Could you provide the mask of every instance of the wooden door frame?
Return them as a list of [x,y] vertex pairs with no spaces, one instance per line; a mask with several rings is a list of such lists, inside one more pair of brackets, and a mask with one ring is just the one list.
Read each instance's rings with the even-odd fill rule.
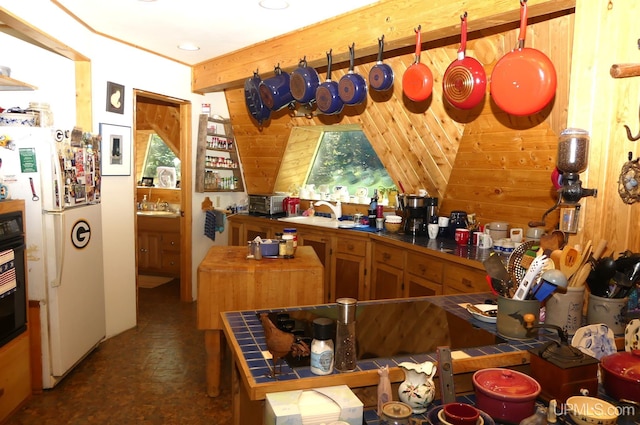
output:
[[[136,106],[139,96],[156,99],[171,103],[179,108],[180,124],[180,150],[181,170],[180,191],[181,195],[180,240],[181,259],[180,272],[180,295],[181,301],[189,302],[193,301],[191,260],[192,256],[192,165],[191,156],[192,148],[191,144],[192,112],[191,102],[184,100],[136,89],[133,92],[134,105],[133,134],[136,135]],[[133,143],[134,150],[133,157],[135,158],[136,143]],[[134,193],[138,183],[134,180]],[[132,207],[136,208],[135,199]],[[138,170],[134,170],[134,177]],[[137,251],[137,237],[136,239],[136,253]]]

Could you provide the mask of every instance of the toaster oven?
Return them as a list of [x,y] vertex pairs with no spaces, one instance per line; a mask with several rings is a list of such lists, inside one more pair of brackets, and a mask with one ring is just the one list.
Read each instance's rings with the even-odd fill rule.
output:
[[282,216],[286,214],[283,207],[283,202],[287,195],[267,194],[249,194],[249,214],[263,216]]

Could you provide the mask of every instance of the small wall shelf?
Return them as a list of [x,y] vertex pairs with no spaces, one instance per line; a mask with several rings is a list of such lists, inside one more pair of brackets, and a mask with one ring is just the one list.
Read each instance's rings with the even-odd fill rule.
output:
[[[236,144],[232,127],[229,120],[212,118],[205,114],[201,114],[199,120],[196,165],[196,172],[195,191],[200,193],[207,192],[244,192],[244,181],[240,167]],[[211,123],[215,124],[215,130],[211,129]],[[224,131],[220,133],[220,126]]]
[[0,91],[32,91],[37,90],[37,87],[9,77],[0,75]]

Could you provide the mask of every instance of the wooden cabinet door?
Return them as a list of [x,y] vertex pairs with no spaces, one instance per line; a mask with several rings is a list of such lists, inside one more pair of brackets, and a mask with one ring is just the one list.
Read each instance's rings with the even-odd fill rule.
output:
[[391,267],[384,263],[374,264],[373,270],[370,299],[381,299],[398,298],[403,297],[403,277],[404,273],[402,269]]
[[366,271],[370,261],[370,243],[367,237],[352,237],[339,235],[335,237],[336,251],[332,271],[330,286],[331,297],[330,302],[334,302],[337,298],[348,297],[363,300],[369,300],[369,273]]
[[138,245],[139,249],[138,264],[139,270],[144,272],[153,271],[160,271],[162,267],[162,260],[161,255],[162,251],[161,246],[161,234],[153,232],[138,232]]
[[298,245],[311,246],[314,250],[320,261],[324,267],[324,291],[326,299],[325,302],[332,302],[331,299],[334,298],[330,293],[330,281],[332,273],[331,260],[333,249],[333,239],[329,234],[323,233],[318,233],[313,231],[309,231],[305,229],[298,228]]
[[236,221],[227,221],[228,227],[228,245],[235,246],[245,246],[248,240],[245,240],[243,231],[244,231],[244,224]]
[[244,241],[245,245],[247,241],[253,240],[258,236],[262,239],[268,239],[273,237],[273,235],[270,226],[250,222],[246,222],[244,225],[245,234]]

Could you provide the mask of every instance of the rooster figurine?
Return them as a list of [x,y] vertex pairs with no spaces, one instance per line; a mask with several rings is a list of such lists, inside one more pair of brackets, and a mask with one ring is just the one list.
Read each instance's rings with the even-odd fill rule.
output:
[[264,331],[268,350],[272,356],[274,365],[271,372],[270,377],[276,378],[276,368],[281,359],[291,352],[297,357],[305,357],[310,355],[310,348],[306,343],[291,333],[285,332],[277,328],[270,320],[267,313],[261,313],[259,317]]

